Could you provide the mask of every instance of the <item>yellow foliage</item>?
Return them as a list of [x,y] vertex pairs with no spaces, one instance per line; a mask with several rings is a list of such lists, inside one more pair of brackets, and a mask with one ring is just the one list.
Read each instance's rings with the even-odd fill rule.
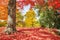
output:
[[23,27],[24,26],[24,22],[21,20],[23,20],[23,16],[20,14],[22,13],[17,10],[16,15],[16,26]]
[[25,16],[26,16],[25,21],[26,26],[29,27],[33,27],[36,20],[36,16],[35,18],[36,14],[35,13],[32,9],[28,11]]

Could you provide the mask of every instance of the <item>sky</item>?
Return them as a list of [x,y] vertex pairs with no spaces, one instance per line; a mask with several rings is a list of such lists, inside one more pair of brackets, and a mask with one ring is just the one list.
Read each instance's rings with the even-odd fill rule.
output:
[[[26,5],[28,6],[23,6],[25,7],[21,10],[23,11],[19,10],[21,11],[24,16],[28,10],[29,12],[30,6],[31,5]],[[37,13],[38,9],[35,10],[33,9],[37,15]]]
[[24,6],[23,11],[22,9],[22,13],[24,16],[29,9],[30,9],[30,5],[26,5],[28,6]]

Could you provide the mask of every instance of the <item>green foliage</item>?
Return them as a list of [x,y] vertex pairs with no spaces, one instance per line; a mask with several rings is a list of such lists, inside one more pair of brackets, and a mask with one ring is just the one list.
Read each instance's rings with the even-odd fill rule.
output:
[[56,17],[54,14],[54,12],[52,8],[50,9],[49,10],[47,6],[45,6],[42,10],[41,8],[40,15],[39,21],[42,26],[47,27],[49,28],[54,27],[54,21]]
[[17,12],[16,15],[16,20],[23,20],[23,17],[21,13],[19,12]]
[[60,29],[60,15],[56,15],[59,13],[56,13],[55,23],[54,27],[55,25],[55,28]]
[[24,18],[20,12],[17,12],[16,15],[16,25],[20,27],[23,27],[24,25],[23,18]]
[[0,19],[0,27],[8,25],[7,24],[7,22],[5,21],[2,22]]

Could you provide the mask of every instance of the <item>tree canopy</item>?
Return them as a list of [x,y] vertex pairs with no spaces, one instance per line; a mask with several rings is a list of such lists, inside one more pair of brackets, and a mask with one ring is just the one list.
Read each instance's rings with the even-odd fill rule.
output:
[[[23,9],[23,7],[30,4],[30,8],[34,7],[37,3],[39,6],[42,6],[47,2],[49,6],[53,6],[55,8],[59,8],[60,6],[60,0],[47,0],[49,1],[43,0],[16,0],[16,8],[18,8],[18,7],[22,9]],[[8,2],[10,0],[0,0],[0,19],[6,20],[7,18],[7,12],[8,14],[7,10]],[[3,15],[3,16],[2,17],[2,15]]]

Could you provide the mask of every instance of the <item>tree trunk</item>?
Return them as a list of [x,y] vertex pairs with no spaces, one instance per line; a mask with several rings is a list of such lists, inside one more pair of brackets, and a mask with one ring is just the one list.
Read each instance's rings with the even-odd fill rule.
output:
[[7,20],[8,25],[5,31],[7,34],[10,34],[15,32],[16,30],[16,0],[10,0],[8,6],[8,22]]

